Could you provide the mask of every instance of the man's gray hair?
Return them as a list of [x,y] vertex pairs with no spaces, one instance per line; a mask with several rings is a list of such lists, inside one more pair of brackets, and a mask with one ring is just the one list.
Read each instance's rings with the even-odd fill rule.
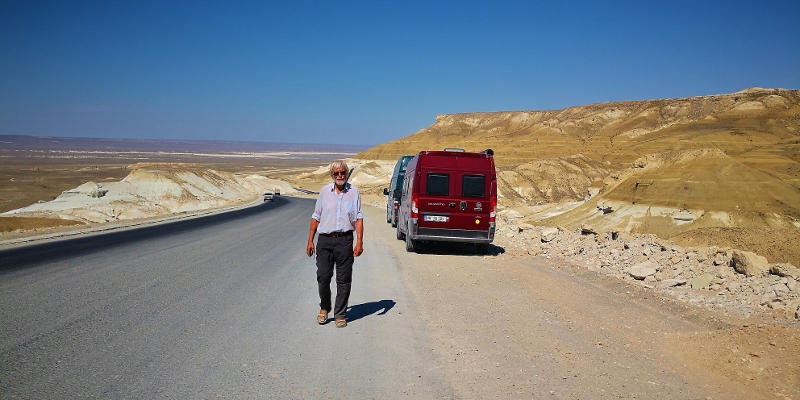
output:
[[330,165],[329,172],[332,178],[333,178],[333,171],[342,168],[347,172],[349,172],[349,169],[347,165],[344,160],[334,160]]

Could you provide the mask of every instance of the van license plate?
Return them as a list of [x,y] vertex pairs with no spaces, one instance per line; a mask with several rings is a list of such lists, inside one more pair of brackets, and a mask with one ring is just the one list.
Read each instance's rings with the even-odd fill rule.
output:
[[427,215],[424,216],[424,221],[435,222],[448,222],[449,217],[445,216]]

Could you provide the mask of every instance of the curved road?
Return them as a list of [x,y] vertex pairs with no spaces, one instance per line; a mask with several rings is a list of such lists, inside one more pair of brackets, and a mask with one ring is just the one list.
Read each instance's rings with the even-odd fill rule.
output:
[[318,326],[315,320],[318,304],[313,260],[303,255],[313,200],[279,197],[273,202],[231,213],[175,223],[0,252],[0,397],[5,398],[385,398],[390,397],[435,398],[454,397],[434,360],[433,347],[420,318],[416,317],[393,258],[384,258],[386,242],[367,241],[364,255],[356,260],[348,328],[338,329],[331,324]]

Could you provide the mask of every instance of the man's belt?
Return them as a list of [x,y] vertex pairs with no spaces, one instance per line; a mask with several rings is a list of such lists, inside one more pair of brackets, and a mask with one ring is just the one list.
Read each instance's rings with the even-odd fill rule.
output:
[[350,230],[352,231],[341,232],[321,233],[319,234],[322,236],[337,238],[340,237],[352,236],[354,231]]

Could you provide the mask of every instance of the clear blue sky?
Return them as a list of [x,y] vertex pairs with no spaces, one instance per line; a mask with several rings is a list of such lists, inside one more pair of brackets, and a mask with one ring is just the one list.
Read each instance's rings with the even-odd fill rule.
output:
[[403,137],[432,124],[437,113],[556,109],[605,101],[636,100],[728,93],[752,87],[800,89],[800,1],[552,1],[332,1],[158,1],[0,0],[0,134],[129,138],[208,139],[313,143],[377,144]]

